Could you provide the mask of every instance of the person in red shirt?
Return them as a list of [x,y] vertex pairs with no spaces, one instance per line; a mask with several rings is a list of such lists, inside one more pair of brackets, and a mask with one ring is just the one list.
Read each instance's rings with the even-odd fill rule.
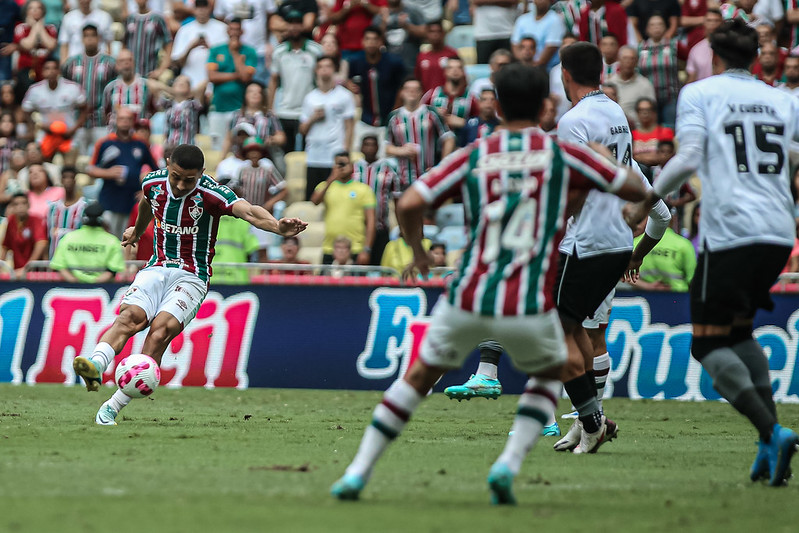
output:
[[689,51],[694,45],[703,40],[706,36],[704,25],[704,19],[708,9],[707,0],[685,0],[682,4],[681,10],[680,25],[687,32],[684,40],[684,44]]
[[627,42],[627,28],[628,18],[625,9],[617,2],[613,0],[594,0],[585,4],[581,11],[579,23],[579,37],[581,41],[587,41],[599,46],[602,38],[609,34],[615,35],[620,46],[625,46]]
[[633,159],[640,164],[652,167],[659,164],[661,157],[658,153],[659,142],[674,139],[674,131],[670,128],[662,126],[657,123],[657,103],[651,98],[640,98],[636,104],[636,110],[641,127],[632,131],[633,145]]
[[426,24],[427,36],[427,42],[432,46],[430,51],[420,53],[417,57],[415,72],[415,77],[421,82],[424,93],[444,84],[446,81],[445,70],[449,58],[459,58],[457,51],[453,48],[445,45],[444,36],[445,36],[441,21],[437,21]]
[[781,81],[784,61],[780,61],[780,49],[774,42],[768,42],[761,45],[759,55],[757,60],[752,67],[752,72],[756,78],[773,87]]
[[364,30],[371,25],[373,18],[380,13],[382,8],[387,8],[387,0],[337,0],[329,17],[329,22],[337,26],[336,34],[339,40],[343,59],[350,62],[353,55],[362,50],[362,40],[364,36]]
[[17,277],[23,276],[25,272],[24,266],[29,262],[45,259],[48,245],[48,239],[46,225],[43,218],[29,214],[29,202],[26,193],[16,193],[12,197],[7,207],[8,219],[8,224],[0,251],[0,260],[6,260],[9,250],[13,255],[13,266]]
[[57,46],[57,29],[53,24],[45,24],[46,6],[39,0],[30,0],[25,9],[25,21],[15,26],[14,37],[15,48],[19,52],[18,67],[18,72],[28,85],[43,80],[42,70],[43,60],[53,52]]

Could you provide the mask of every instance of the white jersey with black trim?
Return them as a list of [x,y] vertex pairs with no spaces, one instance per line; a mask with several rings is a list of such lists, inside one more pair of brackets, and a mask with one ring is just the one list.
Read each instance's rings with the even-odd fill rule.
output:
[[[695,162],[702,187],[702,215],[699,232],[700,244],[710,251],[723,250],[751,244],[772,244],[793,246],[796,232],[793,211],[794,204],[790,190],[789,149],[792,141],[799,140],[799,99],[790,94],[771,87],[744,71],[733,70],[687,85],[680,93],[677,112],[677,133],[681,150],[695,148],[700,160]],[[667,163],[661,176],[655,183],[655,193],[662,196],[677,185]]]
[[[602,254],[629,251],[633,249],[633,237],[631,229],[624,221],[621,210],[625,202],[619,197],[592,189],[588,195],[580,212],[571,220],[559,248],[562,253],[572,255],[575,249],[579,258]],[[636,170],[647,190],[651,187],[632,158],[632,137],[626,117],[621,107],[602,93],[584,97],[558,121],[557,137],[561,140],[583,144],[594,142],[607,146],[615,155],[620,165],[630,165]]]

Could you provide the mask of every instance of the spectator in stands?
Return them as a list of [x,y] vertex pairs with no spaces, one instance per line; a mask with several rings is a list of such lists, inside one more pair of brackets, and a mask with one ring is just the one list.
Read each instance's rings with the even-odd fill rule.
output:
[[490,74],[488,78],[479,78],[472,81],[470,88],[470,93],[478,99],[485,89],[494,90],[493,78],[496,72],[500,70],[504,66],[512,62],[513,58],[510,51],[505,49],[500,49],[493,52],[490,58],[489,63]]
[[229,22],[227,32],[229,38],[228,42],[211,48],[207,65],[209,82],[213,84],[213,97],[211,103],[213,111],[208,114],[209,128],[215,150],[221,149],[223,140],[233,114],[243,106],[245,88],[255,75],[258,58],[255,49],[242,43],[242,21],[235,19]]
[[376,197],[370,186],[353,179],[353,166],[348,152],[343,151],[335,155],[335,167],[327,180],[317,186],[311,198],[314,205],[325,204],[325,236],[323,244],[323,264],[334,264],[334,242],[343,235],[351,244],[349,252],[360,266],[370,264],[372,248],[374,244],[376,224],[375,219]]
[[[300,260],[298,256],[301,244],[297,236],[293,237],[285,237],[281,245],[281,252],[282,257],[278,260],[269,261],[271,263],[282,264],[306,265],[311,264],[307,261]],[[273,275],[290,276],[303,276],[311,273],[307,270],[281,270],[275,269],[268,272]]]
[[282,176],[277,170],[271,160],[266,157],[268,150],[262,139],[254,136],[245,141],[242,147],[242,152],[248,164],[239,169],[238,179],[233,181],[240,190],[240,196],[252,204],[264,207],[269,213],[274,213],[276,204],[284,200],[287,194],[286,184]]
[[138,11],[128,15],[124,22],[125,30],[122,42],[126,48],[134,52],[136,59],[136,73],[142,76],[153,79],[161,79],[162,75],[169,71],[173,44],[172,39],[172,34],[162,13],[154,12],[149,6],[148,0],[135,0]]
[[174,79],[170,99],[162,95],[157,104],[158,109],[164,111],[165,117],[165,144],[172,146],[177,146],[181,144],[194,144],[195,137],[198,132],[200,115],[206,107],[207,101],[205,88],[202,84],[196,91],[191,91],[191,83],[188,77],[181,75]]
[[233,141],[233,132],[239,124],[246,123],[251,124],[254,128],[255,133],[251,136],[262,138],[269,151],[269,156],[281,172],[285,169],[282,163],[283,153],[281,148],[286,142],[286,136],[278,118],[269,109],[267,98],[263,85],[254,81],[248,84],[245,90],[243,106],[233,114],[223,146],[222,153],[226,157],[230,152]]
[[668,38],[666,32],[666,23],[661,15],[651,15],[647,23],[647,33],[649,37],[646,41],[639,44],[639,59],[638,66],[640,74],[650,79],[654,87],[658,106],[658,121],[668,125],[674,126],[676,119],[676,108],[677,96],[679,91],[678,42],[676,38]]
[[375,214],[375,236],[372,246],[370,261],[370,265],[379,265],[384,249],[389,240],[390,223],[389,222],[390,204],[400,196],[400,184],[395,160],[387,158],[378,159],[379,143],[378,137],[374,135],[363,136],[360,149],[365,158],[354,163],[353,179],[366,184],[373,190],[376,199]]
[[686,46],[688,50],[692,50],[694,46],[707,37],[707,33],[704,27],[705,21],[705,17],[708,11],[708,4],[707,0],[684,0],[681,4],[681,14],[679,24],[682,31],[686,34],[685,39]]
[[771,86],[774,86],[779,83],[782,76],[782,69],[778,60],[778,48],[776,44],[772,43],[766,43],[760,47],[758,62],[759,69],[755,72],[753,71],[758,79]]
[[231,147],[231,151],[230,155],[221,161],[217,166],[215,175],[217,179],[228,178],[237,178],[242,167],[246,166],[248,163],[244,158],[242,151],[242,147],[247,138],[258,136],[254,126],[247,122],[241,122],[232,129]]
[[109,55],[99,52],[99,36],[97,27],[93,23],[87,22],[82,29],[83,43],[83,52],[62,61],[62,73],[65,78],[80,85],[85,93],[87,114],[86,121],[76,137],[79,151],[84,154],[89,154],[95,143],[107,133],[106,123],[102,113],[102,100],[105,87],[117,76],[115,60]]
[[[401,276],[408,266],[412,264],[413,260],[413,251],[404,238],[401,232],[398,238],[389,242],[386,247],[381,262],[381,267],[390,268],[397,272],[397,276]],[[429,251],[431,246],[431,241],[426,238],[422,238],[422,244],[425,250]]]
[[52,54],[57,47],[57,30],[54,25],[45,23],[46,8],[40,0],[28,0],[24,8],[24,21],[16,26],[14,32],[14,44],[18,53],[17,68],[17,80],[21,83],[29,84],[43,80],[42,69],[42,61]]
[[[269,82],[269,72],[266,68],[267,34],[267,19],[276,12],[276,4],[271,0],[214,0],[214,16],[219,19],[228,21],[239,20],[240,24],[239,37],[243,45],[254,50],[255,54],[255,71],[251,78],[265,85]],[[211,59],[214,57],[212,52]]]
[[425,23],[429,20],[419,11],[415,8],[410,6],[408,1],[398,0],[388,0],[388,9],[375,16],[372,23],[380,28],[386,37],[387,51],[402,58],[406,73],[414,70],[419,49],[427,34]]
[[47,230],[50,241],[48,258],[52,259],[59,240],[68,233],[81,227],[84,210],[88,204],[80,194],[76,182],[77,170],[73,167],[63,167],[61,176],[61,180],[64,193],[64,197],[49,204],[46,218]]
[[444,84],[446,78],[445,69],[449,58],[459,58],[457,50],[445,44],[445,34],[440,20],[426,24],[426,29],[427,41],[430,45],[430,50],[420,53],[416,60],[415,71],[415,77],[421,81],[424,91],[428,91]]
[[24,191],[17,177],[20,170],[25,167],[26,161],[24,151],[19,149],[12,151],[9,161],[9,166],[4,172],[0,173],[0,216],[4,216],[6,213],[7,206],[14,194]]
[[618,103],[618,88],[614,83],[610,82],[606,82],[602,84],[601,88],[604,94],[613,101]]
[[25,266],[31,261],[45,260],[48,242],[45,224],[43,219],[29,213],[29,203],[27,193],[19,192],[12,196],[6,210],[8,222],[5,234],[0,251],[0,260],[9,262],[8,251],[13,254],[13,267],[18,278],[25,275]]
[[[245,221],[236,217],[224,216],[220,217],[217,238],[215,245],[215,263],[248,263],[252,254],[260,249],[262,253],[259,262],[266,262],[266,250],[260,247],[258,238],[250,230],[251,226]],[[241,267],[230,267],[214,266],[213,284],[249,284],[251,270]],[[225,178],[218,181],[226,185],[238,195],[246,198],[245,193],[241,187],[241,182]]]
[[658,145],[661,141],[674,141],[674,131],[657,123],[657,107],[655,101],[649,98],[640,98],[636,105],[636,109],[639,126],[632,131],[633,143],[633,157],[639,164],[652,167],[659,164]]
[[156,168],[150,168],[147,164],[142,167],[143,175],[155,170],[156,170],[166,167],[165,152],[165,145],[162,143],[154,144],[151,140],[151,132],[150,121],[146,119],[141,119],[136,122],[135,126],[134,135],[146,142],[154,159],[158,165]]
[[526,66],[534,66],[537,47],[535,39],[531,37],[525,37],[520,40],[519,44],[514,46],[513,51],[514,59]]
[[[272,56],[271,77],[269,81],[268,104],[274,106],[276,114],[279,118],[287,139],[286,152],[295,150],[296,137],[299,131],[299,121],[305,96],[314,89],[316,61],[322,54],[322,47],[315,42],[304,37],[302,30],[302,14],[298,11],[291,11],[286,17],[288,24],[287,40],[276,48]],[[280,102],[275,100],[278,87],[283,89]]]
[[628,26],[628,17],[623,7],[614,0],[594,0],[579,7],[579,15],[577,23],[579,39],[599,46],[603,37],[611,34],[616,36],[620,46],[627,46]]
[[[783,24],[783,33],[788,33],[789,37],[788,46],[791,51],[799,45],[799,5],[795,2],[778,2],[774,0],[777,5],[775,10],[778,14],[781,7],[784,13]],[[757,3],[753,9],[754,13],[759,13],[758,8],[762,7],[758,4],[768,5],[769,2],[762,0]],[[777,23],[779,20],[772,20],[771,23]]]
[[44,60],[43,68],[44,80],[31,86],[26,93],[22,103],[22,108],[28,115],[28,121],[32,123],[31,114],[37,111],[40,115],[41,129],[46,134],[51,132],[51,127],[60,122],[66,126],[63,137],[70,139],[84,124],[87,116],[86,103],[86,96],[81,86],[64,78],[59,75],[59,62],[51,57]]
[[609,80],[617,86],[618,102],[629,119],[637,124],[636,104],[639,99],[646,98],[655,99],[655,92],[654,87],[648,79],[637,72],[638,56],[637,49],[630,47],[621,47],[619,54],[619,72]]
[[479,113],[476,117],[469,118],[461,133],[460,145],[464,146],[478,139],[486,137],[492,133],[500,123],[497,113],[497,100],[495,91],[489,88],[483,90],[479,97],[478,105]]
[[342,59],[341,51],[338,38],[334,33],[329,32],[324,34],[320,41],[322,48],[322,55],[334,58],[336,69],[335,79],[338,84],[345,85],[349,77],[349,64],[347,60]]
[[279,4],[278,15],[286,21],[289,13],[296,11],[302,15],[302,33],[305,38],[309,39],[313,39],[313,33],[317,25],[317,21],[319,16],[319,7],[316,0],[284,0]]
[[[571,108],[571,102],[569,101],[564,88],[562,78],[562,66],[560,63],[550,70],[549,77],[550,82],[549,87],[549,98],[553,100],[556,108],[556,122],[566,112]],[[567,46],[578,41],[574,35],[568,34],[564,36],[560,51],[561,51]]]
[[681,13],[681,8],[678,0],[633,0],[631,4],[627,7],[627,14],[639,42],[644,41],[648,38],[653,40],[652,30],[649,26],[650,18],[656,15],[661,17],[664,26],[662,35],[658,35],[653,41],[658,42],[662,38],[668,41],[676,37]]
[[777,88],[784,91],[799,97],[799,55],[792,54],[787,57],[784,66],[784,83],[779,84]]
[[337,0],[329,16],[329,22],[336,25],[342,52],[342,58],[350,62],[365,46],[366,31],[370,26],[374,17],[380,13],[387,5],[386,0]]
[[63,60],[83,52],[82,33],[84,25],[88,22],[92,23],[97,27],[100,37],[100,50],[108,53],[110,43],[114,40],[112,29],[113,19],[108,13],[92,5],[92,0],[78,0],[78,8],[68,12],[64,17],[58,35],[58,42],[60,46],[59,57]]
[[466,143],[462,131],[469,119],[478,116],[480,111],[478,101],[468,90],[468,85],[462,59],[458,58],[449,58],[447,62],[445,73],[446,80],[444,84],[428,91],[423,97],[422,104],[434,107],[447,125],[464,144],[458,144],[462,146]]
[[120,240],[106,231],[102,223],[103,207],[96,202],[87,206],[84,212],[84,221],[80,228],[65,235],[60,241],[50,264],[51,269],[59,272],[65,281],[72,283],[104,283],[112,281],[116,274],[124,271],[125,265]]
[[306,159],[307,163],[306,184],[306,199],[310,199],[317,185],[325,181],[331,173],[333,160],[336,153],[349,150],[352,145],[354,127],[355,101],[351,93],[334,82],[335,68],[333,58],[322,57],[317,60],[316,73],[316,89],[312,90],[303,100],[299,131],[306,138]]
[[554,11],[550,10],[550,0],[533,0],[535,9],[523,14],[516,19],[511,37],[511,41],[514,51],[519,55],[517,49],[524,38],[530,37],[534,40],[536,51],[534,65],[545,67],[547,71],[560,62],[558,53],[565,31],[565,26],[561,17]]
[[451,15],[453,24],[456,26],[461,25],[471,25],[472,23],[470,4],[469,0],[446,0],[445,5],[447,10]]
[[[333,242],[333,247],[329,262],[327,260],[327,253],[325,256],[324,264],[330,264],[334,266],[347,266],[354,265],[356,260],[352,251],[352,242],[347,236],[338,236]],[[351,273],[344,269],[333,268],[328,271],[328,275],[335,278],[340,278],[347,275],[351,275]]]
[[473,8],[474,34],[478,64],[486,64],[495,50],[502,49],[510,50],[511,46],[510,39],[518,13],[518,0],[470,0]]
[[613,34],[608,34],[601,38],[599,47],[603,58],[603,68],[601,77],[601,81],[603,84],[618,72],[619,58],[618,59],[619,47],[618,38]]
[[118,53],[116,65],[118,76],[107,84],[103,92],[102,105],[109,129],[113,129],[116,114],[119,108],[123,106],[136,112],[136,120],[143,119],[149,119],[155,111],[158,97],[164,85],[155,80],[145,78],[136,73],[133,52],[124,48]]
[[0,81],[13,80],[12,63],[12,55],[15,51],[14,40],[14,30],[16,25],[20,20],[20,8],[18,3],[14,0],[0,0]]
[[[635,287],[644,290],[681,292],[687,292],[695,271],[697,259],[694,249],[689,240],[676,233],[670,226],[661,239],[644,259],[639,269],[640,278],[635,282]],[[642,238],[646,221],[643,221],[639,227],[634,241],[636,245]]]
[[175,35],[171,56],[174,65],[180,73],[189,77],[193,89],[208,81],[207,66],[210,48],[226,43],[228,39],[226,23],[211,18],[211,8],[208,0],[195,0],[194,14],[195,19],[181,26]]
[[9,111],[2,111],[0,114],[0,173],[5,172],[10,166],[11,155],[13,151],[22,148],[22,142],[16,137],[16,125],[13,113]]
[[435,242],[431,244],[429,251],[432,262],[432,268],[443,268],[447,267],[447,260],[446,253],[447,255],[446,244],[438,242]]
[[29,214],[45,219],[49,210],[49,203],[65,199],[65,191],[63,187],[54,185],[47,174],[42,165],[36,165],[29,165],[29,189],[28,193],[29,205]]
[[135,202],[135,197],[141,186],[140,178],[143,166],[147,165],[151,168],[159,168],[145,142],[133,136],[135,117],[135,111],[126,107],[121,107],[116,114],[116,132],[99,141],[87,171],[90,177],[103,180],[99,196],[99,200],[105,211],[104,216],[110,232],[120,239],[127,226],[127,222]]
[[403,105],[391,114],[388,122],[386,144],[386,156],[398,158],[401,188],[404,190],[423,174],[452,152],[455,146],[455,138],[444,121],[434,108],[422,104],[422,85],[416,78],[408,78],[402,85],[400,95]]
[[690,50],[687,61],[686,70],[688,75],[687,79],[687,83],[691,83],[709,77],[713,74],[712,69],[712,61],[713,53],[710,46],[709,36],[721,25],[722,20],[721,13],[718,9],[708,9],[704,16],[702,26],[704,33],[704,38],[695,44]]
[[37,143],[30,141],[25,146],[25,167],[19,171],[18,176],[19,183],[22,185],[23,189],[27,190],[29,186],[29,165],[42,165],[47,173],[52,183],[60,186],[60,180],[61,170],[59,166],[45,160],[40,147]]
[[12,112],[17,129],[16,136],[22,140],[29,140],[33,134],[33,128],[29,126],[27,116],[20,104],[21,98],[18,100],[15,88],[15,83],[12,79],[5,81],[0,81],[0,112]]

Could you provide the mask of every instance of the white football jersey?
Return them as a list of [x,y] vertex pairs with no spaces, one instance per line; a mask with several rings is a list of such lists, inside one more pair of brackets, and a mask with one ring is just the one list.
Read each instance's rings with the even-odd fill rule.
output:
[[[704,157],[698,169],[702,187],[702,214],[699,233],[700,243],[710,251],[722,250],[755,243],[793,246],[796,232],[793,211],[794,204],[790,190],[789,149],[791,142],[799,139],[799,99],[787,93],[771,87],[742,71],[730,71],[687,85],[679,94],[676,124],[678,139],[693,135],[704,139]],[[665,184],[658,187],[660,180],[654,185],[659,196]]]
[[[571,255],[576,247],[578,258],[589,257],[603,253],[612,253],[633,250],[633,238],[632,231],[623,219],[622,210],[625,201],[614,195],[592,190],[588,194],[581,211],[570,222],[559,249],[562,253]],[[647,190],[651,187],[632,158],[632,137],[625,114],[620,106],[603,94],[596,94],[582,99],[572,109],[565,113],[558,123],[557,135],[559,139],[582,144],[596,142],[609,148],[616,156],[618,163],[625,166],[630,165],[636,170]]]

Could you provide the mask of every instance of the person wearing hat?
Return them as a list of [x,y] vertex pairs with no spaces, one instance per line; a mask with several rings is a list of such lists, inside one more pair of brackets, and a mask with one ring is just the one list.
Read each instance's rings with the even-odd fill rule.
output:
[[[286,183],[270,159],[265,156],[267,149],[262,139],[258,137],[250,137],[243,143],[242,152],[247,164],[240,169],[237,179],[240,190],[240,196],[252,204],[261,206],[278,218],[284,204],[283,200],[287,195]],[[264,249],[273,244],[274,240],[270,233],[256,228],[252,230],[258,239],[260,246]]]
[[66,281],[73,283],[103,283],[113,280],[115,274],[124,270],[124,262],[120,240],[107,232],[104,228],[102,220],[104,209],[97,201],[88,205],[84,211],[83,225],[79,229],[69,232],[60,239],[50,264],[51,269],[59,272]]
[[283,0],[280,4],[277,14],[285,21],[288,22],[289,18],[297,19],[301,19],[302,27],[302,34],[304,38],[312,39],[314,30],[317,24],[319,13],[319,7],[316,0]]
[[237,178],[242,168],[248,165],[241,150],[243,144],[248,138],[256,136],[256,129],[252,124],[244,122],[236,125],[231,131],[230,155],[221,161],[217,166],[215,175],[218,180],[225,178]]

